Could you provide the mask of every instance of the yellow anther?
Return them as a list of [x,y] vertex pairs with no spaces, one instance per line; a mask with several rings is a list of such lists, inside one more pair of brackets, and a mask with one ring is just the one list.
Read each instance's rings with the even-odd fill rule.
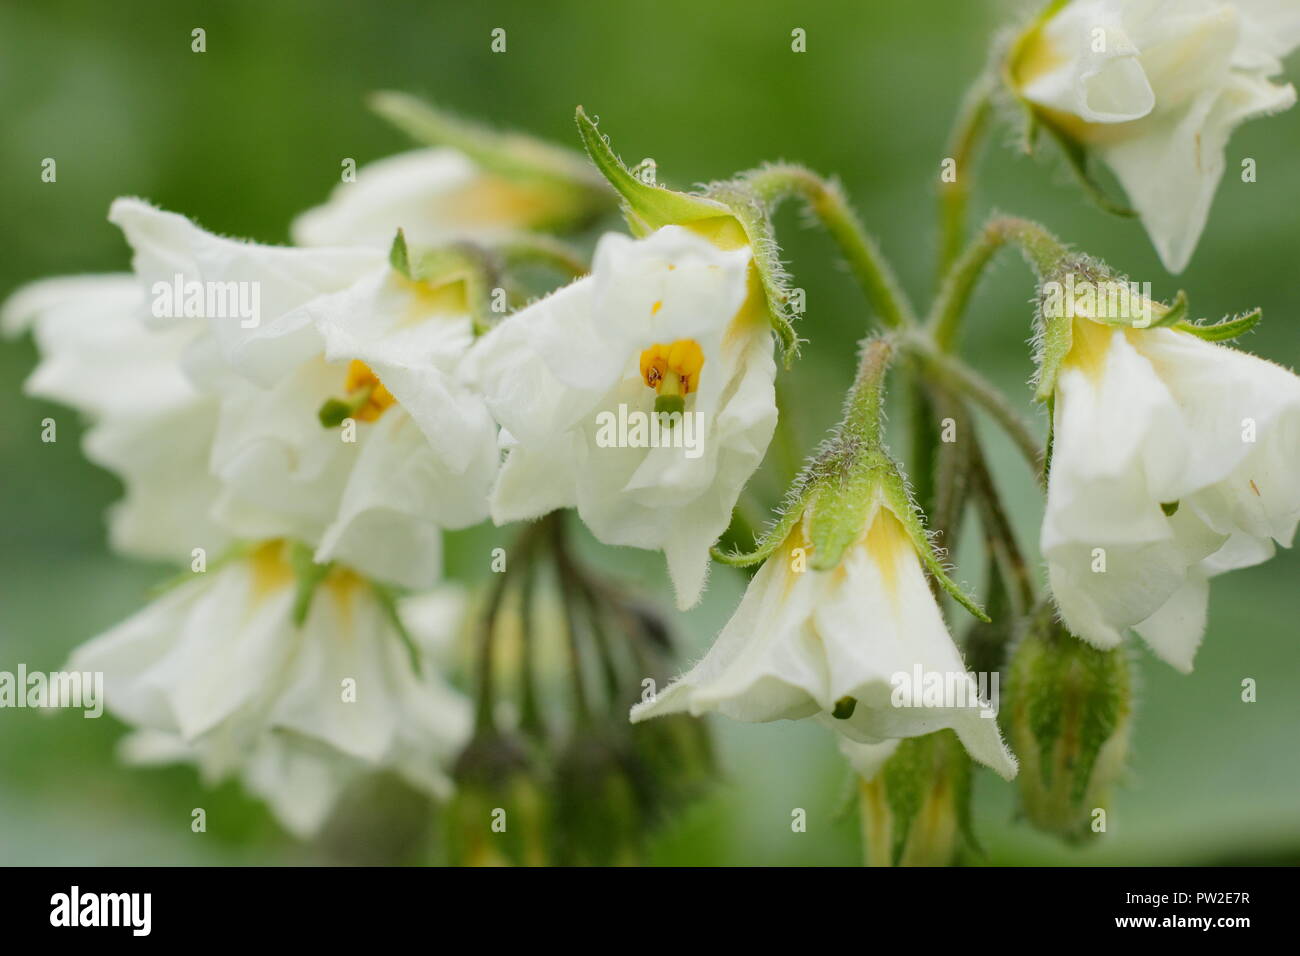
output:
[[702,347],[693,339],[682,339],[669,344],[655,344],[641,353],[639,362],[641,374],[646,385],[660,392],[668,389],[672,394],[685,395],[697,389],[704,358]]
[[369,393],[365,401],[354,413],[354,417],[361,421],[372,422],[378,419],[382,413],[396,401],[393,395],[383,384],[368,365],[360,360],[354,359],[349,364],[345,381],[345,390],[347,394],[352,395],[369,388]]

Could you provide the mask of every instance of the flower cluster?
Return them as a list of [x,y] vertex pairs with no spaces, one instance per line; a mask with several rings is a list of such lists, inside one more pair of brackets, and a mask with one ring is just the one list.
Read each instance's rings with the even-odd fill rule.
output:
[[[1267,560],[1300,524],[1300,377],[1225,344],[1253,328],[1258,312],[1211,324],[1190,320],[1186,295],[1166,304],[1028,220],[995,218],[962,253],[966,190],[941,189],[943,282],[927,316],[918,314],[838,186],[799,166],[766,165],[688,193],[661,187],[624,165],[581,107],[576,120],[587,155],[479,128],[392,93],[375,105],[427,147],[373,164],[292,224],[293,247],[223,238],[136,198],[117,199],[108,213],[132,250],[132,273],[47,280],[18,291],[3,308],[6,330],[33,332],[42,356],[26,390],[84,415],[86,457],[119,475],[126,491],[109,516],[109,542],[121,553],[182,568],[154,602],[73,652],[72,667],[105,674],[109,708],[133,730],[121,749],[130,762],[192,761],[208,782],[238,777],[297,835],[314,835],[360,777],[385,770],[446,805],[446,858],[465,863],[635,862],[644,827],[692,795],[712,770],[711,748],[694,717],[715,712],[739,721],[811,720],[830,730],[856,778],[870,863],[952,863],[974,847],[970,804],[976,763],[1018,783],[1030,822],[1073,840],[1088,834],[1123,767],[1133,711],[1131,657],[1119,648],[1131,629],[1172,666],[1188,672],[1206,629],[1209,577]],[[973,144],[998,81],[1059,141],[1092,192],[1091,157],[1114,169],[1169,269],[1182,271],[1205,224],[1230,131],[1244,119],[1290,107],[1295,91],[1272,82],[1300,35],[1292,5],[1251,0],[1057,0],[1020,32],[976,90],[953,141]],[[755,535],[741,499],[778,429],[777,374],[799,356],[794,290],[781,263],[772,211],[786,198],[799,198],[837,242],[877,317],[830,438],[810,453],[767,529]],[[955,350],[969,298],[983,268],[1002,245],[1018,246],[1038,274],[1035,397],[1049,412],[1047,441]],[[679,611],[700,602],[712,563],[755,570],[735,612],[700,661],[661,688],[673,648],[662,612],[579,555],[605,545],[660,551]],[[1015,534],[974,420],[979,408],[1012,436],[1043,484],[1042,583]],[[493,547],[481,596],[471,600],[442,557],[448,531],[525,523],[508,548]],[[905,464],[891,452],[884,412],[893,365],[906,365],[915,427]],[[948,561],[965,526],[979,527],[989,585],[977,602]],[[565,528],[572,510],[594,543]],[[1004,673],[1013,706],[998,713]]]

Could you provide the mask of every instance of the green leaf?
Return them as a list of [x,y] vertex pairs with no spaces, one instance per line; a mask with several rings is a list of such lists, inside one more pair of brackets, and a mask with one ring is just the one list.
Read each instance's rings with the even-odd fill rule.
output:
[[1258,308],[1250,312],[1236,317],[1226,319],[1211,325],[1201,325],[1184,320],[1177,323],[1176,328],[1192,334],[1205,341],[1214,342],[1229,341],[1252,331],[1262,318],[1262,311]]

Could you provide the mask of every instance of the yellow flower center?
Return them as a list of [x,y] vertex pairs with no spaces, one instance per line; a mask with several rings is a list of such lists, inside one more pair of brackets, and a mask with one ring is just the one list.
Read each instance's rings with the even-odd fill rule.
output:
[[640,354],[640,372],[647,386],[653,388],[658,395],[684,396],[698,389],[699,377],[704,361],[703,350],[694,339],[682,339],[669,344],[655,344]]
[[345,393],[361,401],[352,416],[361,421],[375,422],[386,409],[394,404],[396,400],[392,394],[383,384],[368,365],[360,360],[354,359],[349,364],[345,381]]

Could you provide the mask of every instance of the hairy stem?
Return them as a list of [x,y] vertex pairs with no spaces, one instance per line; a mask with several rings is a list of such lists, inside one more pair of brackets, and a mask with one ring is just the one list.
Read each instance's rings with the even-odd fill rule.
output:
[[838,184],[823,178],[802,166],[781,164],[766,167],[745,175],[745,181],[760,199],[773,209],[788,197],[799,197],[836,242],[847,261],[853,274],[884,325],[892,329],[915,324],[915,312],[892,268],[871,236],[867,233]]
[[991,96],[994,85],[992,75],[985,74],[971,87],[963,101],[949,138],[945,158],[953,160],[955,165],[953,181],[941,181],[939,199],[940,238],[938,272],[940,280],[947,275],[960,253],[965,237],[967,211],[978,147],[991,110]]
[[942,351],[951,351],[976,284],[991,260],[1004,245],[1010,244],[1018,246],[1040,280],[1055,271],[1068,254],[1068,249],[1049,231],[1030,221],[1012,217],[1002,217],[989,221],[961,255],[948,268],[926,324],[936,345]]
[[986,411],[1009,436],[1031,467],[1040,485],[1045,483],[1042,456],[1040,450],[1042,444],[1030,424],[1008,400],[1004,394],[979,374],[955,357],[941,352],[928,340],[918,335],[905,339],[904,346],[940,385],[967,398]]

